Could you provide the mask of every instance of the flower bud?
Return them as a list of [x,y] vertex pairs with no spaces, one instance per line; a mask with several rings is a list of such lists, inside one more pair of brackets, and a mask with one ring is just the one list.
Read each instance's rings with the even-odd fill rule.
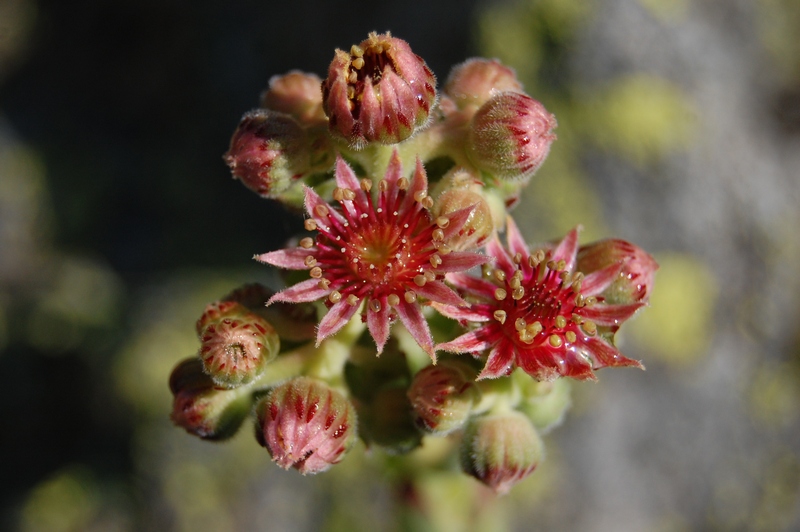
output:
[[245,186],[263,197],[270,198],[277,198],[310,170],[310,148],[306,134],[297,121],[289,115],[274,111],[258,109],[249,112],[244,115],[232,138],[228,152],[224,155],[224,159],[230,168],[234,179],[240,179]]
[[343,138],[354,148],[360,149],[370,142],[393,144],[403,141],[428,124],[431,109],[436,101],[435,77],[422,59],[414,53],[406,42],[390,35],[371,33],[368,38],[359,45],[351,47],[349,53],[338,49],[329,68],[328,77],[322,86],[323,108],[328,117],[331,132]]
[[444,435],[461,428],[470,416],[473,406],[480,399],[480,393],[475,385],[476,371],[463,362],[447,359],[434,366],[428,366],[417,373],[407,393],[408,398],[414,411],[414,417],[417,427],[426,432],[438,435]]
[[317,75],[297,71],[293,71],[281,76],[274,76],[270,79],[268,89],[262,93],[260,103],[262,108],[271,110],[290,115],[302,124],[311,125],[325,121],[325,114],[322,108],[321,80]]
[[615,264],[621,264],[621,270],[617,279],[601,294],[607,304],[628,304],[648,301],[653,286],[655,274],[658,268],[656,261],[642,249],[628,242],[617,239],[606,239],[580,248],[577,255],[577,269],[587,275],[593,272],[601,270]]
[[434,210],[436,217],[444,216],[467,207],[474,206],[472,213],[459,231],[444,242],[454,251],[469,251],[480,247],[488,240],[495,228],[491,208],[486,198],[480,192],[483,187],[482,182],[478,180],[477,183],[468,178],[468,184],[458,184],[463,182],[462,177],[468,176],[465,171],[457,174],[453,177],[453,187],[446,190],[438,196]]
[[201,345],[199,354],[206,372],[218,386],[233,387],[248,383],[261,376],[267,364],[277,356],[280,346],[279,338],[271,324],[256,314],[249,311],[241,304],[229,300],[209,305],[197,324]]
[[507,413],[490,415],[474,418],[469,422],[461,444],[460,457],[463,470],[500,494],[507,493],[513,485],[532,473],[542,459],[544,447],[540,437],[527,418],[521,413],[512,411]]
[[174,423],[200,438],[212,440],[222,440],[233,436],[249,413],[252,405],[251,394],[240,390],[228,390],[217,388],[209,376],[204,373],[201,360],[195,357],[183,361],[176,366],[170,377],[170,388],[174,396],[171,418]]
[[472,162],[480,169],[504,180],[527,180],[541,165],[549,152],[550,146],[557,136],[550,131],[557,126],[555,117],[547,111],[541,103],[524,94],[508,91],[496,94],[479,108],[472,120],[468,134],[467,151]]
[[297,377],[274,388],[256,407],[257,428],[256,437],[260,444],[267,448],[274,462],[284,469],[292,467],[304,474],[314,474],[324,471],[341,460],[355,441],[356,429],[356,417],[354,408],[348,399],[322,382],[306,377]]
[[495,59],[473,58],[453,67],[443,90],[457,105],[462,110],[467,107],[479,107],[497,93],[505,91],[522,92],[523,88],[513,69],[504,65]]

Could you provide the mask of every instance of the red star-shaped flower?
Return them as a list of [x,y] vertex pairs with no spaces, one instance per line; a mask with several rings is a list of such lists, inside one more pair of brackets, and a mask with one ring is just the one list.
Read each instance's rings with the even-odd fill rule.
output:
[[328,204],[311,188],[305,188],[306,229],[317,230],[317,239],[303,238],[297,248],[276,251],[257,256],[257,260],[286,269],[310,270],[310,278],[276,294],[269,302],[306,302],[325,298],[329,311],[320,322],[317,334],[317,343],[340,330],[366,302],[362,313],[380,354],[389,336],[390,322],[397,316],[421,347],[434,359],[434,346],[429,328],[420,307],[419,297],[457,309],[467,303],[442,281],[446,273],[464,271],[488,261],[487,256],[467,251],[452,251],[446,243],[467,221],[474,207],[465,208],[434,219],[430,211],[433,201],[427,192],[427,176],[419,160],[411,179],[403,178],[399,156],[395,151],[385,176],[378,184],[377,202],[371,195],[372,180],[357,178],[354,172],[340,157],[337,161],[335,175],[337,187],[332,194],[339,208]]
[[481,353],[488,350],[488,359],[478,379],[500,377],[519,367],[538,380],[551,381],[562,375],[584,380],[596,378],[592,370],[608,366],[633,366],[643,368],[640,362],[626,358],[609,341],[620,325],[647,302],[643,301],[630,304],[606,304],[600,294],[618,278],[623,266],[622,260],[585,275],[576,269],[576,256],[578,249],[578,228],[574,229],[556,246],[530,252],[513,220],[508,219],[506,249],[496,236],[487,246],[487,254],[495,258],[496,269],[489,271],[487,277],[479,279],[460,273],[447,275],[449,281],[476,302],[469,308],[461,308],[445,304],[433,304],[440,312],[463,323],[478,322],[478,327],[451,341],[436,346],[444,351]]

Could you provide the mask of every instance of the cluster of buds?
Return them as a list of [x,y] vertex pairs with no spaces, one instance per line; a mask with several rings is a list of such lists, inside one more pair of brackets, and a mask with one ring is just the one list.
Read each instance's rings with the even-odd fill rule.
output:
[[289,285],[275,292],[253,284],[209,305],[197,323],[198,355],[179,364],[172,374],[173,422],[201,438],[222,439],[234,433],[250,413],[255,418],[256,438],[279,466],[316,474],[339,462],[357,439],[395,454],[413,451],[429,436],[457,440],[462,470],[502,494],[533,471],[544,456],[541,435],[560,423],[570,403],[568,380],[596,380],[595,370],[605,367],[644,367],[615,348],[614,337],[621,324],[647,304],[657,264],[644,250],[616,238],[580,247],[578,226],[557,242],[528,246],[508,212],[545,159],[554,140],[555,117],[524,91],[513,70],[495,60],[472,59],[454,68],[440,93],[432,71],[404,40],[375,32],[347,51],[337,50],[326,79],[295,71],[272,79],[257,108],[244,115],[224,157],[234,177],[260,195],[305,213],[305,234],[287,248],[255,255],[258,262],[292,272]]

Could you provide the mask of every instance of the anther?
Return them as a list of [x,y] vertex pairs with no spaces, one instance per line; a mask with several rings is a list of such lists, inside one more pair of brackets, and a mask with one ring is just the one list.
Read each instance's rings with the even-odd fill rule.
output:
[[344,198],[343,188],[337,187],[333,190],[332,196],[335,201],[342,201]]
[[318,204],[314,209],[315,214],[316,214],[321,217],[325,217],[329,214],[329,210],[327,206],[326,205]]
[[552,260],[548,261],[547,261],[546,265],[548,269],[552,270],[556,270],[556,262]]
[[359,70],[363,67],[365,62],[363,58],[359,57],[357,57],[357,58],[353,60],[351,64],[355,69]]
[[452,248],[448,245],[443,243],[437,247],[437,249],[442,255],[446,255],[452,252]]
[[404,298],[406,302],[410,304],[416,302],[417,297],[415,292],[410,290],[404,293]]
[[500,282],[504,282],[506,278],[506,275],[504,271],[497,269],[498,270],[494,270],[493,274],[496,280]]
[[519,331],[523,330],[526,328],[527,324],[526,320],[523,318],[517,318],[515,322],[515,329]]
[[442,264],[442,260],[440,256],[438,254],[434,254],[430,257],[429,261],[433,268],[437,268],[438,266]]
[[511,288],[515,290],[521,287],[521,283],[520,279],[515,276],[514,277],[513,276],[509,282],[510,289]]
[[593,321],[587,320],[585,320],[582,324],[583,330],[592,337],[597,331],[597,327],[596,325]]
[[565,269],[566,267],[566,262],[563,258],[556,263],[556,270],[560,271]]
[[537,265],[544,261],[545,255],[544,251],[540,249],[535,252],[533,256],[535,261]]
[[443,241],[445,236],[444,232],[442,229],[438,228],[433,230],[432,235],[433,240],[438,241]]
[[355,71],[351,71],[348,76],[348,81],[349,83],[354,84],[356,83],[358,79],[357,74]]
[[530,335],[535,337],[537,335],[543,330],[543,326],[542,325],[539,321],[536,321],[531,324],[529,324],[526,328],[526,330]]
[[434,204],[433,198],[430,196],[426,196],[425,198],[420,201],[420,202],[423,206],[424,207],[428,209],[432,208]]
[[431,271],[427,270],[423,272],[423,274],[428,282],[433,282],[436,278],[436,274]]
[[507,316],[506,312],[502,310],[495,310],[493,314],[494,319],[502,324],[504,324],[506,320]]
[[364,50],[359,46],[355,44],[351,46],[350,55],[358,58],[363,56],[364,52]]
[[441,228],[445,228],[449,225],[450,221],[450,219],[444,216],[439,216],[436,220],[436,224]]
[[328,298],[330,302],[335,304],[341,301],[342,297],[342,295],[338,290],[334,290],[329,294]]
[[409,186],[409,181],[406,177],[402,177],[397,181],[396,185],[399,190],[407,190]]
[[505,289],[499,288],[497,290],[496,288],[494,295],[495,299],[499,300],[500,301],[505,300],[507,296],[507,292]]
[[584,307],[586,303],[585,304],[585,299],[583,295],[582,294],[578,294],[575,299],[575,305],[578,307]]
[[344,188],[346,189],[343,189],[343,198],[350,201],[354,200],[356,196],[355,191],[352,190],[348,188]]
[[360,181],[360,188],[364,191],[369,193],[372,187],[372,181],[368,179],[365,178]]
[[390,294],[387,298],[387,302],[388,302],[390,306],[395,306],[399,304],[400,300],[398,295],[394,294]]
[[347,85],[347,93],[348,103],[351,110],[352,110],[354,106],[350,100],[353,100],[355,97],[355,87],[351,85]]
[[585,304],[588,306],[592,305],[596,303],[597,303],[597,298],[594,296],[590,296],[585,298]]
[[369,309],[374,312],[378,312],[381,310],[382,306],[380,301],[376,299],[372,299],[369,303]]
[[384,179],[381,179],[378,184],[378,187],[379,191],[384,192],[388,190],[389,183]]
[[572,290],[577,293],[581,291],[582,284],[580,280],[574,280],[571,286]]
[[575,343],[577,339],[577,336],[575,332],[571,331],[567,331],[565,334],[567,342],[571,343]]
[[328,280],[329,279],[321,278],[317,286],[321,289],[326,290],[328,289],[330,285],[330,281]]
[[579,325],[583,322],[583,318],[580,315],[576,314],[572,314],[571,319],[572,322]]
[[317,229],[317,224],[315,220],[311,219],[306,219],[304,222],[304,226],[306,230],[311,231],[312,231]]
[[305,258],[304,262],[305,266],[309,268],[313,267],[316,265],[317,261],[315,257],[311,255],[309,255]]
[[359,301],[358,297],[353,294],[349,294],[346,299],[347,304],[351,306],[356,306],[359,302]]
[[304,237],[306,238],[301,239],[299,243],[300,247],[307,249],[313,247],[314,243],[313,239],[309,237]]
[[414,277],[414,282],[417,286],[421,287],[425,285],[427,280],[426,279],[424,275],[419,274]]
[[427,196],[427,192],[424,190],[418,190],[418,191],[414,193],[414,199],[418,202],[422,202],[425,197]]
[[523,296],[524,298],[524,292],[525,292],[524,288],[520,286],[520,287],[515,288],[512,293],[512,298],[515,300],[520,300]]
[[556,334],[552,334],[548,339],[551,346],[556,348],[561,347],[562,343],[562,340],[560,336]]
[[522,254],[520,253],[516,253],[513,257],[513,259],[512,259],[515,264],[520,264],[522,261]]
[[320,279],[322,276],[322,269],[318,266],[314,266],[310,271],[310,276],[313,278]]
[[562,329],[566,326],[567,322],[566,318],[562,315],[560,315],[556,317],[555,321],[556,327]]

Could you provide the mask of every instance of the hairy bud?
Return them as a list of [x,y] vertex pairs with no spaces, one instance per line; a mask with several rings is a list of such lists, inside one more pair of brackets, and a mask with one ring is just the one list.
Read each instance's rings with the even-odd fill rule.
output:
[[647,253],[637,246],[626,241],[618,239],[607,239],[580,247],[577,257],[577,269],[586,274],[601,270],[615,264],[619,264],[621,268],[617,279],[601,294],[607,303],[614,304],[626,304],[642,302],[647,302],[653,287],[654,279],[658,266],[655,260]]
[[322,108],[321,80],[317,75],[301,72],[296,70],[280,76],[274,76],[270,79],[268,89],[261,94],[260,104],[262,108],[276,111],[292,116],[303,125],[310,125],[325,122],[325,115]]
[[443,92],[453,100],[460,109],[464,109],[468,107],[479,107],[497,93],[507,91],[522,92],[523,88],[513,69],[504,65],[495,59],[471,58],[452,69],[444,88]]

